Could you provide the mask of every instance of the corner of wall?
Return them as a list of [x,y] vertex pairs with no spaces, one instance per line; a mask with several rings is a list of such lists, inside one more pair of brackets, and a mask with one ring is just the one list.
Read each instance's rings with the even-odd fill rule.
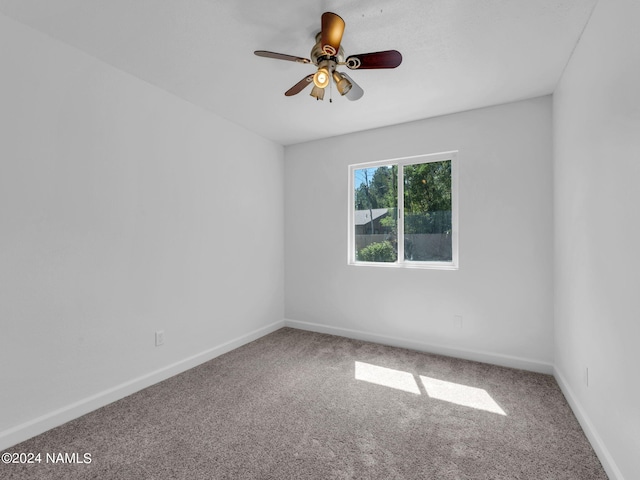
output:
[[611,480],[624,480],[624,479],[605,443],[599,435],[595,427],[590,420],[585,410],[581,405],[577,397],[573,392],[558,366],[554,366],[553,370],[553,374],[560,388],[587,437],[607,474]]

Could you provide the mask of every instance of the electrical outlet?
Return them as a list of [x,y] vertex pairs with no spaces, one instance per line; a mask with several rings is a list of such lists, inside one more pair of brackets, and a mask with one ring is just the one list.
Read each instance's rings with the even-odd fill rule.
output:
[[463,319],[462,315],[454,315],[454,327],[457,329],[462,329],[463,327]]
[[164,331],[162,330],[155,332],[155,344],[156,346],[160,346],[164,344]]

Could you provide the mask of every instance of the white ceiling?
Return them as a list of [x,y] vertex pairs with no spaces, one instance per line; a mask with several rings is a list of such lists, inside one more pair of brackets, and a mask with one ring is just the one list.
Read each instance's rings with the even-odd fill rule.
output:
[[[552,93],[597,0],[276,0],[0,0],[2,13],[81,50],[139,78],[284,145],[533,97]],[[313,100],[308,89],[293,97],[285,97],[283,92],[313,71],[313,66],[256,57],[252,51],[262,49],[309,58],[323,11],[334,11],[347,22],[342,42],[346,55],[397,48],[403,55],[403,63],[396,69],[350,71],[342,67],[366,91],[363,98],[353,103],[334,92],[333,103]]]

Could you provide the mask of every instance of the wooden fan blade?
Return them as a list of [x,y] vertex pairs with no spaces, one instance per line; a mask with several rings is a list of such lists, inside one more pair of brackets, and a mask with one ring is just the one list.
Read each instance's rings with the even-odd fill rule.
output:
[[304,78],[292,87],[286,92],[285,91],[285,96],[292,96],[297,94],[301,92],[307,85],[311,84],[314,76],[314,74],[310,74]]
[[364,94],[363,90],[350,76],[343,72],[339,73],[348,80],[352,85],[351,89],[345,95],[346,98],[351,101],[355,101],[361,98]]
[[346,60],[346,64],[348,68],[353,70],[358,69],[372,69],[395,68],[401,64],[402,60],[402,55],[396,50],[389,50],[385,51],[375,52],[348,56]]
[[331,56],[336,56],[338,52],[345,27],[345,23],[343,19],[335,13],[330,12],[326,12],[322,14],[321,46],[324,53]]
[[261,57],[272,58],[282,60],[292,61],[300,63],[311,63],[311,60],[306,58],[289,55],[262,50],[254,51],[254,54]]

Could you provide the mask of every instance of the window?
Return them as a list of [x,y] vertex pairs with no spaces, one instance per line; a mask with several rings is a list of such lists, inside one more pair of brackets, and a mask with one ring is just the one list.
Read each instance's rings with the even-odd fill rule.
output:
[[456,152],[446,152],[349,166],[349,263],[358,265],[400,266],[430,268],[457,269],[458,255]]

